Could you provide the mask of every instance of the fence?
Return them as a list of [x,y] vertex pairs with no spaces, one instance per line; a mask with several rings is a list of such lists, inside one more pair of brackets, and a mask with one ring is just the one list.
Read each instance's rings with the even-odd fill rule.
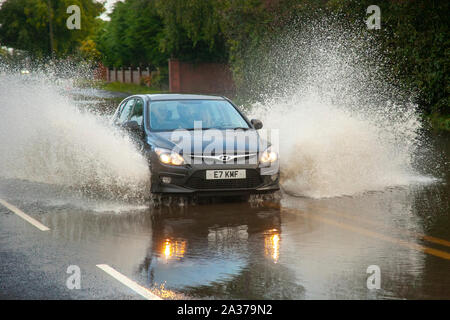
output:
[[[228,65],[219,63],[191,63],[185,62],[175,59],[169,59],[169,88],[170,92],[187,93],[194,93],[217,94],[232,95],[235,91],[235,87],[231,71]],[[158,71],[152,71],[148,68],[139,68],[134,69],[130,67],[128,68],[106,68],[105,80],[109,82],[115,82],[141,84],[143,77],[146,84],[150,85],[152,77],[158,74]]]
[[121,69],[115,68],[106,70],[106,81],[111,82],[115,82],[117,81],[123,83],[128,83],[141,84],[141,78],[147,78],[150,80],[153,75],[158,72],[152,71],[148,68],[139,68],[134,69],[130,67],[128,68],[119,68]]

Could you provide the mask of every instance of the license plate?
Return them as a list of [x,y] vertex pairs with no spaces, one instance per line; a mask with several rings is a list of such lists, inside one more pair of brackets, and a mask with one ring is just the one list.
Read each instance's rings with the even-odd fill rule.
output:
[[226,179],[245,179],[246,177],[246,170],[207,170],[206,173],[206,178],[207,180]]

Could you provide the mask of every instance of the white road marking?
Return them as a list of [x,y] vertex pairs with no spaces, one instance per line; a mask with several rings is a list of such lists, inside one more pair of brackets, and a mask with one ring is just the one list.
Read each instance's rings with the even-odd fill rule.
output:
[[38,221],[26,214],[22,211],[16,207],[10,204],[4,200],[0,199],[0,204],[1,204],[14,213],[34,226],[42,231],[49,231],[50,229]]
[[95,265],[101,269],[120,282],[148,300],[162,300],[161,298],[154,294],[150,292],[147,288],[143,287],[125,276],[108,265],[104,264]]

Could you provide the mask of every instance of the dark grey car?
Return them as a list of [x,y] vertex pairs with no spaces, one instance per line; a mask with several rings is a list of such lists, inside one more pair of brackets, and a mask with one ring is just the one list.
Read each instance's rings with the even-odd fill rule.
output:
[[233,103],[227,98],[216,96],[173,94],[133,95],[122,101],[113,117],[114,124],[124,129],[132,136],[148,159],[151,173],[151,193],[156,194],[200,195],[211,196],[246,195],[257,193],[271,193],[279,190],[279,164],[278,153],[261,137],[257,130],[262,128],[262,122],[254,119],[249,121]]

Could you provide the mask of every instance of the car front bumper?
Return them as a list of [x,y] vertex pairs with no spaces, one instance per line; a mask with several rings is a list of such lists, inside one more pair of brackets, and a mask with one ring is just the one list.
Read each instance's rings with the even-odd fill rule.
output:
[[[278,164],[269,168],[261,168],[256,165],[246,164],[217,164],[213,165],[207,164],[201,164],[182,166],[179,167],[161,164],[155,156],[151,162],[151,193],[157,193],[185,195],[195,194],[199,196],[230,196],[265,193],[272,193],[279,190],[279,168]],[[206,180],[206,170],[234,170],[237,169],[246,169],[246,179],[241,179]],[[170,182],[166,181],[170,178]]]

